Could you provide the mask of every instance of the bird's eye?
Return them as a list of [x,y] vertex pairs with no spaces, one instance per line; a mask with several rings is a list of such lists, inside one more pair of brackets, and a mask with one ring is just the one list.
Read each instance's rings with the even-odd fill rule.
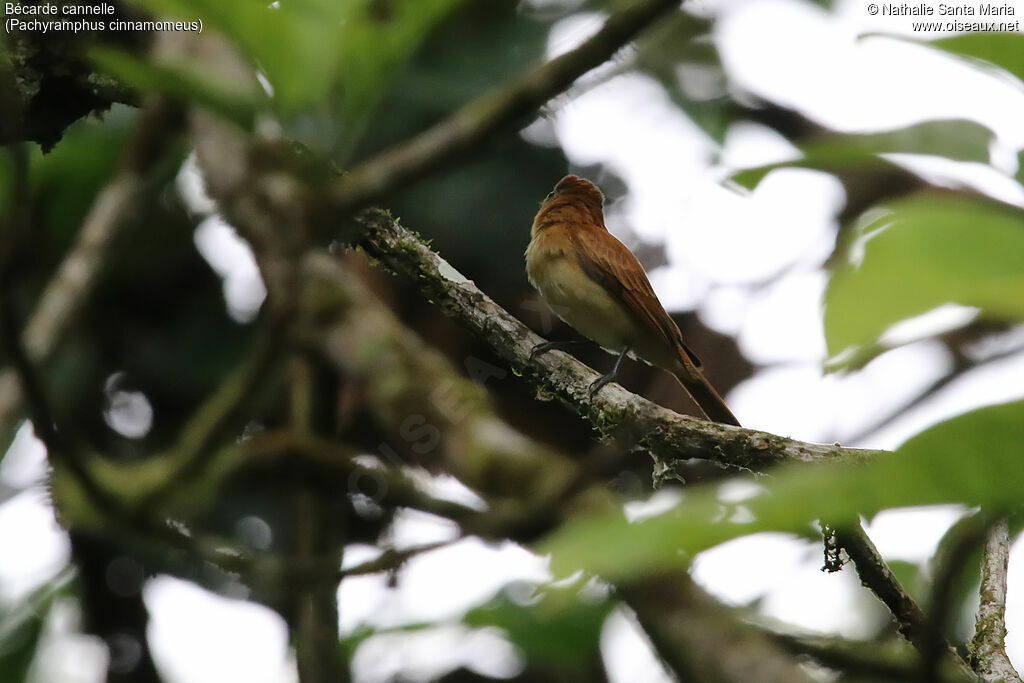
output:
[[550,191],[546,197],[546,200],[550,199],[555,196],[556,192],[557,191],[553,190],[551,192]]

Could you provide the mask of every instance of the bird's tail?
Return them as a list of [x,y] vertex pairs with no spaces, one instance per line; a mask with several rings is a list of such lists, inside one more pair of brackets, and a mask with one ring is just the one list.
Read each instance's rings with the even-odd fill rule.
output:
[[686,363],[681,363],[679,368],[672,372],[709,419],[719,423],[740,426],[739,422],[715,389],[698,369]]

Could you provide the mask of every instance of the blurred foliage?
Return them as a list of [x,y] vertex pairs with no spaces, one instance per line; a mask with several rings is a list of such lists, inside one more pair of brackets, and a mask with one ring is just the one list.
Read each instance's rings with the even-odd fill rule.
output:
[[732,100],[727,95],[727,78],[711,34],[712,21],[685,13],[676,13],[655,27],[637,42],[635,59],[630,65],[640,72],[649,74],[661,84],[677,106],[716,142],[722,143],[730,125],[740,118]]
[[[132,52],[107,48],[93,50],[97,65],[144,93],[164,93],[250,126],[271,113],[287,137],[307,145],[311,152],[344,168],[404,140],[543,59],[551,24],[571,10],[609,10],[611,4],[593,1],[530,10],[516,0],[283,0],[273,3],[203,0],[138,0],[137,4],[157,17],[202,18],[206,31],[219,31],[233,43],[265,81],[263,90],[238,92],[191,64],[153,62]],[[68,418],[90,449],[118,459],[138,459],[170,445],[193,410],[249,349],[252,329],[226,315],[221,280],[194,248],[197,222],[169,176],[158,201],[122,238],[72,335],[45,369],[57,415]],[[630,523],[620,514],[574,520],[546,543],[560,574],[584,567],[612,580],[687,562],[695,553],[732,538],[770,530],[815,537],[812,519],[851,520],[891,507],[955,502],[1000,507],[1017,503],[1024,480],[1018,461],[1024,430],[1024,402],[976,410],[933,427],[904,445],[897,454],[857,467],[789,468],[757,481],[762,493],[742,502],[723,502],[716,488],[692,486],[682,506],[641,523]],[[827,290],[824,322],[830,355],[871,347],[892,325],[950,302],[980,308],[980,317],[1012,324],[1024,319],[1024,216],[1019,209],[963,192],[923,193],[901,198],[892,187],[866,199],[847,182],[848,204],[875,206],[839,235],[841,262],[835,267]],[[559,147],[533,144],[514,132],[493,138],[463,164],[431,175],[381,202],[434,241],[432,245],[512,312],[529,320],[521,256],[537,204],[570,164]],[[80,122],[47,156],[32,152],[29,198],[34,242],[16,266],[18,311],[29,312],[113,169],[135,114],[121,107],[99,122]],[[680,110],[719,144],[737,121],[779,122],[781,107],[752,101],[731,83],[712,39],[714,20],[679,11],[617,58],[609,73],[640,72],[657,80]],[[523,594],[514,587],[465,614],[469,628],[499,628],[527,660],[559,681],[583,668],[598,681],[600,631],[615,602],[609,595],[583,596],[575,583]],[[842,134],[801,119],[796,126],[775,125],[799,150],[801,158],[737,172],[731,180],[750,189],[774,169],[792,166],[885,179],[894,165],[880,155],[904,152],[988,164],[993,132],[967,120],[935,120],[871,134]],[[239,518],[257,515],[272,531],[271,551],[289,551],[291,489],[309,485],[308,473],[290,463],[288,471],[256,469],[230,482],[195,522],[228,538],[235,534]],[[513,423],[554,442],[571,443],[580,459],[592,454],[588,427],[536,400],[529,388],[511,380],[492,388]],[[416,286],[380,278],[374,285],[415,331],[456,357],[491,357],[483,344],[453,326],[417,296]],[[971,34],[935,41],[928,45],[1024,79],[1024,35]],[[46,604],[22,619],[0,613],[0,681],[21,681],[37,643]],[[105,418],[113,393],[138,391],[153,409],[153,427],[142,437],[120,435]],[[237,585],[204,563],[137,550],[148,572],[169,572],[224,592]],[[356,408],[332,404],[359,401],[359,387],[330,385],[317,398],[346,416],[360,443],[380,443],[376,425]],[[358,516],[342,502],[336,515],[350,518],[344,542],[379,543],[394,510]],[[919,600],[928,594],[928,578],[918,565],[896,562],[892,567]],[[288,615],[290,593],[279,586],[256,585],[250,596]],[[12,183],[9,164],[0,165],[0,209],[9,210]],[[377,630],[360,629],[340,644],[348,656]],[[696,323],[684,331],[715,347],[727,346]],[[269,401],[265,423],[281,419],[281,406]],[[966,578],[953,599],[966,605],[971,587]]]
[[[42,633],[45,613],[41,614],[28,606],[20,606],[20,614],[14,614],[12,610],[0,615],[0,680],[15,682],[25,680]],[[49,589],[48,584],[43,590]]]
[[1024,80],[1024,35],[1018,33],[972,32],[933,41],[929,44],[951,53],[977,61],[994,65],[1004,70],[1018,79]]
[[[408,223],[433,239],[432,246],[463,272],[471,274],[485,291],[515,310],[517,302],[509,299],[521,295],[527,285],[520,258],[529,239],[529,226],[539,203],[569,165],[560,149],[536,147],[514,134],[495,139],[481,155],[447,172],[435,173],[383,202]],[[469,4],[427,40],[416,59],[400,74],[359,145],[356,156],[363,157],[397,143],[541,60],[550,25],[534,18],[522,16],[517,0],[493,0]],[[514,254],[517,258],[495,258],[494,254]],[[406,297],[410,304],[417,305],[415,297]]]
[[34,592],[11,606],[0,609],[0,681],[16,683],[27,679],[30,667],[43,634],[45,622],[55,602],[72,594],[72,584],[69,570],[60,573]]
[[[19,286],[29,286],[29,290],[17,294],[27,302],[35,299],[73,241],[94,199],[110,176],[134,118],[134,113],[124,106],[111,111],[101,125],[94,123],[72,127],[60,144],[49,153],[43,154],[35,147],[30,152],[30,197],[18,200],[28,202],[33,228],[33,249],[21,251],[22,260],[16,263]],[[10,187],[5,184],[0,194],[8,196]]]
[[[461,623],[472,630],[496,629],[515,647],[524,660],[524,670],[513,680],[534,681],[590,682],[604,680],[604,674],[599,645],[602,629],[615,604],[607,589],[578,579],[564,584],[537,585],[524,582],[509,584],[487,602],[471,609],[462,616]],[[341,639],[341,646],[347,658],[353,657],[360,646],[374,637],[422,632],[439,625],[430,623],[411,623],[381,629],[363,624]]]
[[89,54],[96,67],[116,78],[121,82],[142,92],[157,93],[202,106],[248,129],[252,127],[257,115],[265,105],[265,99],[262,94],[251,89],[239,89],[233,80],[220,77],[199,68],[182,63],[158,63],[137,57],[122,49],[100,45],[92,48]]
[[924,195],[907,198],[872,211],[860,221],[850,256],[852,261],[836,269],[829,284],[825,299],[825,330],[830,354],[835,355],[852,346],[871,343],[893,324],[950,302],[980,308],[982,317],[1024,322],[1024,211],[988,200]]
[[[522,14],[516,0],[490,0],[464,3],[451,19],[438,25],[433,33],[427,37],[417,55],[396,76],[374,116],[373,124],[364,131],[355,150],[355,156],[364,157],[402,140],[436,122],[452,111],[498,86],[505,80],[520,73],[542,58],[550,24]],[[334,131],[316,131],[320,135],[331,135]],[[334,160],[343,164],[345,159],[339,155]],[[319,149],[332,149],[327,145],[321,144]]]
[[987,127],[969,120],[924,121],[901,129],[869,134],[829,134],[807,140],[800,147],[802,159],[777,163],[741,171],[732,176],[731,180],[748,189],[753,189],[765,175],[778,168],[801,167],[840,174],[850,168],[883,168],[887,163],[876,155],[897,153],[934,155],[960,161],[989,162],[989,149],[994,136]]
[[687,563],[692,555],[724,541],[762,531],[781,531],[804,535],[812,533],[811,519],[824,519],[849,522],[887,508],[952,503],[988,506],[997,511],[1017,505],[1024,482],[1024,472],[1019,467],[1019,444],[1024,435],[1024,401],[978,409],[931,427],[899,448],[893,456],[877,458],[863,465],[799,467],[780,468],[771,479],[759,479],[760,492],[739,504],[722,502],[715,487],[706,487],[688,496],[684,503],[669,512],[638,523],[629,523],[620,512],[569,521],[541,547],[553,555],[553,569],[558,577],[585,568],[611,580],[634,577],[648,571]]
[[[314,106],[327,106],[343,147],[350,147],[358,141],[375,108],[395,77],[430,31],[464,0],[283,0],[269,4],[254,2],[219,2],[212,0],[135,0],[156,17],[170,16],[185,21],[202,20],[204,30],[217,30],[234,43],[265,79],[275,113],[287,120]],[[93,52],[99,65],[138,90],[163,93],[203,104],[239,122],[250,123],[260,103],[252,94],[238,93],[197,66],[152,64],[143,59],[109,49]]]
[[[183,205],[171,177],[166,177],[157,203],[149,208],[145,229],[139,221],[118,238],[86,311],[79,320],[71,343],[60,346],[45,375],[58,413],[73,422],[90,444],[101,452],[126,455],[168,445],[201,396],[211,390],[249,342],[245,328],[230,320],[224,305],[221,280],[197,252],[191,238],[196,222]],[[101,124],[87,122],[72,128],[52,153],[32,158],[30,212],[37,231],[32,247],[16,265],[20,279],[16,295],[22,310],[29,310],[74,238],[94,199],[109,176],[134,115],[121,110]],[[105,423],[104,412],[114,391],[142,390],[158,418],[144,440],[122,438]],[[116,387],[107,385],[113,375],[120,376]]]
[[599,639],[603,625],[613,606],[605,591],[592,587],[588,590],[577,581],[565,586],[549,586],[539,589],[523,584],[511,585],[492,601],[470,611],[464,618],[465,624],[477,628],[491,626],[501,629],[509,640],[518,647],[529,662],[569,676],[574,671],[577,677],[595,666],[600,666]]

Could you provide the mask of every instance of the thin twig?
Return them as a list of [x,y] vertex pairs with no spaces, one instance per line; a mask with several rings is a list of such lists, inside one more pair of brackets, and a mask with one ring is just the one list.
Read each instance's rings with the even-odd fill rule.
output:
[[861,429],[853,435],[845,439],[849,443],[858,443],[891,424],[909,411],[921,405],[968,372],[992,363],[997,362],[1024,352],[1024,345],[1017,345],[1012,348],[1002,351],[974,362],[969,361],[958,364],[948,373],[938,378],[899,407],[891,411],[887,415],[875,422]]
[[1006,625],[1005,618],[1007,581],[1010,541],[1007,519],[1001,519],[993,525],[986,540],[981,570],[980,603],[976,619],[975,634],[970,646],[970,661],[973,668],[985,682],[1004,681],[1008,683],[1020,683],[1021,678],[1008,658],[1005,647]]
[[177,488],[198,477],[214,458],[217,446],[236,437],[247,415],[246,411],[260,394],[260,388],[265,389],[272,384],[273,372],[284,332],[284,321],[270,321],[258,336],[250,353],[220,384],[198,408],[181,430],[176,443],[169,452],[163,455],[170,466],[160,485],[153,488],[144,498],[144,507],[158,506]]
[[873,592],[887,606],[897,623],[897,630],[911,643],[920,649],[924,647],[925,617],[923,611],[900,584],[873,543],[859,524],[854,528],[836,529],[836,539],[838,546],[844,549],[854,564],[863,585]]
[[475,100],[424,132],[385,151],[354,168],[337,182],[332,197],[335,210],[358,208],[374,201],[385,194],[441,166],[477,146],[496,132],[523,119],[571,85],[577,78],[608,60],[635,36],[669,10],[679,6],[678,0],[639,0],[608,18],[601,29],[583,44],[524,75],[503,89]]
[[399,568],[413,557],[451,545],[459,539],[442,541],[421,544],[402,549],[388,548],[378,557],[340,571],[338,575],[338,579],[384,572],[392,572]]

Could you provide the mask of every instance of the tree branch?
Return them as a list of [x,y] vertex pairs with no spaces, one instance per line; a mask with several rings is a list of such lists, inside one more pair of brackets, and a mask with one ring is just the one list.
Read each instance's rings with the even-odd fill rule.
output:
[[[300,585],[290,593],[293,614],[290,625],[295,646],[299,683],[344,683],[351,678],[348,664],[343,660],[339,640],[339,607],[337,597],[338,575],[322,575]],[[292,494],[292,542],[297,558],[332,562],[335,567],[341,567],[343,530],[341,516],[332,513],[330,501],[311,486],[295,485]]]
[[[924,655],[933,656],[936,660],[943,659],[941,652],[953,652],[939,633],[937,645],[931,635],[929,622],[923,611],[901,585],[873,543],[858,522],[856,527],[836,530],[837,545],[844,549],[854,564],[863,585],[874,593],[887,607],[896,621],[899,633]],[[962,674],[969,673],[963,661],[958,657],[952,655],[944,658]]]
[[[950,622],[955,616],[957,585],[974,551],[984,544],[994,520],[986,510],[960,519],[947,534],[947,541],[940,546],[929,604],[929,613],[920,632],[921,645],[915,644],[921,653],[920,680],[925,683],[935,680],[946,653],[955,653],[946,640],[944,634]],[[971,671],[957,655],[966,673]]]
[[[918,682],[920,674],[909,645],[902,641],[893,640],[888,643],[867,642],[859,643],[840,638],[804,636],[770,632],[768,636],[793,655],[804,655],[830,669],[853,675],[857,680],[874,681],[899,681]],[[933,683],[965,683],[976,680],[973,676],[965,675],[962,670],[945,666]]]
[[[596,373],[567,355],[551,354],[531,362],[529,352],[541,340],[417,240],[380,212],[366,212],[355,221],[363,233],[361,245],[388,266],[425,286],[427,296],[491,344],[515,368],[524,370],[544,394],[559,398],[590,420],[601,434],[647,448],[654,456],[669,460],[693,457],[747,469],[762,469],[781,461],[815,462],[864,459],[876,452],[802,443],[751,430],[737,429],[680,416],[612,385],[592,400],[586,392]],[[335,216],[410,179],[460,152],[460,146],[492,133],[501,122],[493,123],[460,134],[438,133],[437,145],[416,146],[433,138],[420,137],[406,149],[424,153],[392,156],[390,162],[374,168],[374,161],[333,184],[333,190],[324,195],[296,186],[297,176],[289,175],[288,191],[266,194],[268,189],[282,189],[280,168],[269,167],[273,182],[228,182],[229,192],[225,192],[230,217],[248,230],[257,225],[303,223],[289,219],[289,214],[300,217],[309,212],[308,203],[325,203],[323,216]],[[237,159],[255,160],[256,149],[247,145],[230,155],[213,153],[222,146],[222,135],[206,136],[199,146],[210,161],[236,159],[224,173],[207,171],[213,181],[222,182],[235,169],[251,167]],[[479,471],[470,471],[470,484],[486,482],[485,491],[494,479],[481,480]],[[507,460],[483,458],[503,465]],[[236,172],[233,181],[247,176]],[[535,477],[547,467],[530,473]],[[536,508],[550,507],[546,502]]]
[[853,562],[863,585],[869,588],[888,608],[897,622],[898,631],[909,641],[920,647],[924,641],[925,616],[919,606],[900,585],[872,542],[864,534],[857,535],[850,529],[836,530],[837,544],[844,549]]
[[[508,427],[493,414],[486,392],[458,374],[450,362],[407,330],[337,259],[309,258],[306,271],[321,280],[316,305],[321,314],[307,316],[329,324],[329,334],[316,341],[346,374],[365,378],[366,405],[374,418],[399,433],[406,407],[440,430],[445,446],[438,449],[443,471],[453,473],[493,504],[480,518],[493,519],[500,532],[522,541],[553,527],[580,509],[617,506],[617,500],[607,487],[587,475],[587,463],[577,463]],[[802,671],[771,643],[749,632],[732,612],[698,589],[684,570],[669,575],[639,579],[620,591],[671,667],[678,671],[716,671],[721,683],[756,680],[745,676],[756,663],[789,674],[781,680],[804,680]],[[732,639],[739,639],[752,654],[742,658],[746,669],[714,662],[717,657],[725,661],[724,647]],[[346,574],[390,569],[407,558],[407,553],[398,552],[342,572]],[[533,525],[512,528],[506,520],[531,520]],[[471,526],[463,526],[464,533],[480,533]],[[713,620],[714,629],[695,626]],[[434,549],[429,545],[415,553]],[[679,617],[680,610],[691,616]]]
[[[477,381],[468,380],[455,365],[402,324],[355,275],[336,258],[323,254],[309,256],[304,267],[307,294],[305,318],[320,322],[310,341],[342,375],[360,380],[364,407],[382,429],[395,438],[379,445],[376,456],[394,465],[403,465],[403,458],[415,458],[414,464],[453,475],[493,501],[501,499],[522,505],[522,491],[529,491],[533,500],[565,500],[563,495],[576,473],[575,463],[544,444],[509,426],[496,412],[484,385],[507,376],[507,371],[475,358],[465,359]],[[410,426],[431,438],[409,440]]]
[[379,557],[340,571],[338,578],[341,579],[352,576],[359,576],[383,572],[393,572],[402,566],[410,559],[421,554],[427,553],[451,545],[455,541],[440,541],[420,544],[403,549],[389,548],[383,551]]
[[[437,448],[442,470],[454,474],[495,505],[479,517],[496,519],[501,532],[519,541],[550,529],[579,510],[615,507],[619,502],[607,487],[586,475],[587,463],[577,463],[508,427],[494,415],[486,391],[458,374],[450,362],[403,326],[338,259],[311,255],[306,264],[307,279],[315,274],[321,285],[307,287],[317,295],[306,304],[317,308],[304,316],[326,325],[327,334],[312,339],[345,374],[361,378],[366,407],[377,421],[398,433],[407,409],[439,429],[445,446]],[[802,671],[778,648],[744,626],[735,614],[698,589],[684,570],[665,575],[645,577],[620,588],[620,594],[634,611],[669,666],[682,674],[691,671],[714,672],[718,682],[761,680],[748,675],[759,665],[784,674],[779,680],[806,680]],[[385,570],[406,558],[400,552],[391,557],[387,555],[343,573]],[[737,663],[727,663],[726,643],[740,641],[750,654]],[[522,536],[523,526],[511,530],[504,520],[531,517],[534,525]],[[500,376],[501,369],[490,367],[491,376]],[[464,533],[475,533],[473,526],[463,526]]]
[[[669,465],[679,459],[698,458],[724,465],[760,471],[784,461],[817,462],[856,461],[882,453],[805,443],[758,431],[733,427],[679,415],[612,384],[591,398],[588,387],[598,374],[571,356],[556,351],[531,359],[530,352],[541,339],[498,305],[415,236],[383,212],[370,209],[356,219],[362,230],[361,244],[373,257],[417,284],[427,298],[490,345],[497,354],[513,366],[545,396],[556,397],[590,421],[603,436],[613,436],[631,446],[643,446],[661,463]],[[893,575],[862,528],[844,530],[841,541],[857,565],[862,581],[891,609],[903,633],[917,633],[923,620],[920,610]]]
[[24,395],[35,433],[46,447],[48,457],[53,467],[66,467],[97,508],[106,513],[122,509],[118,499],[98,482],[84,456],[67,434],[58,429],[50,402],[24,347],[12,306],[7,295],[0,293],[0,349],[11,362],[15,380],[18,384],[20,394]]
[[358,208],[452,160],[476,146],[499,130],[520,120],[571,85],[577,78],[608,60],[637,34],[669,10],[679,6],[679,0],[638,0],[609,18],[597,33],[578,47],[525,74],[505,88],[469,103],[453,114],[417,136],[385,151],[354,168],[335,184],[332,199],[337,210]]
[[682,681],[700,681],[704,683],[747,683],[751,681],[798,683],[814,680],[794,660],[766,635],[737,619],[733,611],[723,606],[697,586],[686,571],[674,571],[662,576],[646,578],[641,582],[620,586],[618,592],[633,610],[658,652]]
[[1008,565],[1010,542],[1007,520],[1003,519],[993,525],[986,540],[981,571],[980,604],[976,619],[975,634],[970,646],[970,661],[975,671],[987,682],[1020,683],[1021,678],[1008,658],[1005,648],[1006,625],[1005,616]]
[[882,452],[802,442],[754,430],[738,428],[680,415],[632,393],[617,384],[610,384],[591,399],[588,386],[599,374],[568,354],[555,351],[530,359],[531,348],[544,341],[475,286],[411,232],[380,210],[369,210],[356,219],[363,232],[359,242],[371,256],[418,285],[424,295],[448,315],[476,334],[546,397],[556,398],[586,418],[602,436],[612,436],[632,446],[640,446],[670,465],[675,460],[693,458],[708,460],[723,465],[758,471],[783,462],[816,462],[861,461]]

